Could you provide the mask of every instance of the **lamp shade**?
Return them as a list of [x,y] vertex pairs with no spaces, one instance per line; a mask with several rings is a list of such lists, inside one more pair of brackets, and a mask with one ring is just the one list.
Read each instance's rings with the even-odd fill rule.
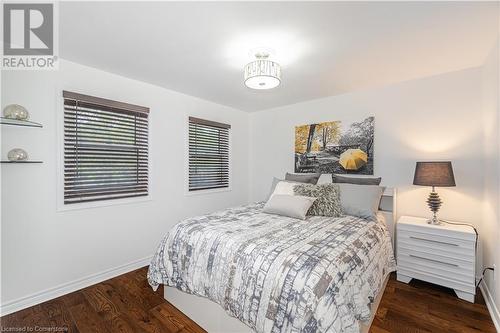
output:
[[416,162],[416,165],[413,183],[415,185],[429,186],[442,187],[449,187],[456,186],[452,167],[452,163],[449,161],[441,161],[437,162]]

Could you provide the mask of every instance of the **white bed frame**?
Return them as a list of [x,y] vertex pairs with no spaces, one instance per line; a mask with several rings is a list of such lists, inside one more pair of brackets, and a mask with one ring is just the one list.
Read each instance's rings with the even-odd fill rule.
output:
[[[164,286],[164,298],[185,314],[208,332],[211,333],[253,333],[253,330],[237,319],[226,313],[221,306],[213,302],[206,298],[200,297],[182,292],[172,287]],[[379,211],[384,217],[389,230],[391,234],[391,239],[394,246],[394,235],[396,216],[396,191],[392,188],[386,188],[380,204]],[[386,286],[388,279],[387,275],[382,289],[372,304],[372,314],[370,319],[365,322],[360,322],[360,333],[368,333],[369,329],[374,318]]]

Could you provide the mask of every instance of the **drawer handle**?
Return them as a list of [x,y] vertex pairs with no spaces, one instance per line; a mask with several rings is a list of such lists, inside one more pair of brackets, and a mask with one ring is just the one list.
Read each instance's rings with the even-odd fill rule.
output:
[[451,243],[439,241],[427,239],[413,236],[408,237],[412,239],[419,240],[433,243],[437,243],[446,245],[455,246],[460,246],[457,244]]
[[434,262],[451,266],[455,267],[459,267],[459,265],[450,263],[444,262],[438,260],[432,259],[427,258],[414,255],[410,254],[409,256],[415,258],[429,261]]

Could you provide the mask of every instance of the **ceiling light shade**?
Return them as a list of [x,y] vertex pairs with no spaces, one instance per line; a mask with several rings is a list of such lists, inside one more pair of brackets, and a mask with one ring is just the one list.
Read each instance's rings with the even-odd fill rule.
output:
[[250,88],[259,90],[270,89],[274,88],[280,85],[281,81],[281,68],[279,64],[275,62],[268,59],[269,55],[265,53],[259,53],[255,56],[258,59],[246,65],[244,69],[244,73],[245,85]]

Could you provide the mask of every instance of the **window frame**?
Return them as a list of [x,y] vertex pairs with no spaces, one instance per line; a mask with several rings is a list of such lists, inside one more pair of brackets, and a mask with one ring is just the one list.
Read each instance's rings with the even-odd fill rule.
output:
[[[193,196],[219,193],[228,192],[232,191],[233,174],[232,165],[232,125],[229,123],[223,123],[219,121],[214,121],[206,119],[211,117],[193,115],[186,115],[184,125],[185,141],[185,171],[184,192],[185,196]],[[214,188],[194,190],[190,190],[189,185],[189,178],[190,174],[189,171],[190,164],[189,157],[189,128],[190,118],[195,118],[209,122],[217,123],[229,126],[228,131],[228,186],[220,188]]]
[[[82,89],[75,88],[67,89],[59,87],[56,91],[56,124],[57,128],[56,132],[57,162],[56,160],[57,168],[57,204],[56,211],[59,212],[106,207],[120,205],[138,204],[148,202],[153,200],[153,173],[151,159],[152,161],[152,145],[151,141],[152,133],[152,112],[149,112],[148,119],[148,131],[147,135],[148,141],[148,156],[147,160],[148,170],[148,194],[143,196],[130,197],[126,198],[108,199],[76,203],[65,204],[64,200],[65,192],[64,185],[65,187],[65,153],[64,142],[65,138],[64,121],[64,104],[65,98],[62,93],[66,91],[70,92],[79,91]],[[103,93],[95,92],[87,93],[83,92],[80,94],[90,96],[99,95]]]

